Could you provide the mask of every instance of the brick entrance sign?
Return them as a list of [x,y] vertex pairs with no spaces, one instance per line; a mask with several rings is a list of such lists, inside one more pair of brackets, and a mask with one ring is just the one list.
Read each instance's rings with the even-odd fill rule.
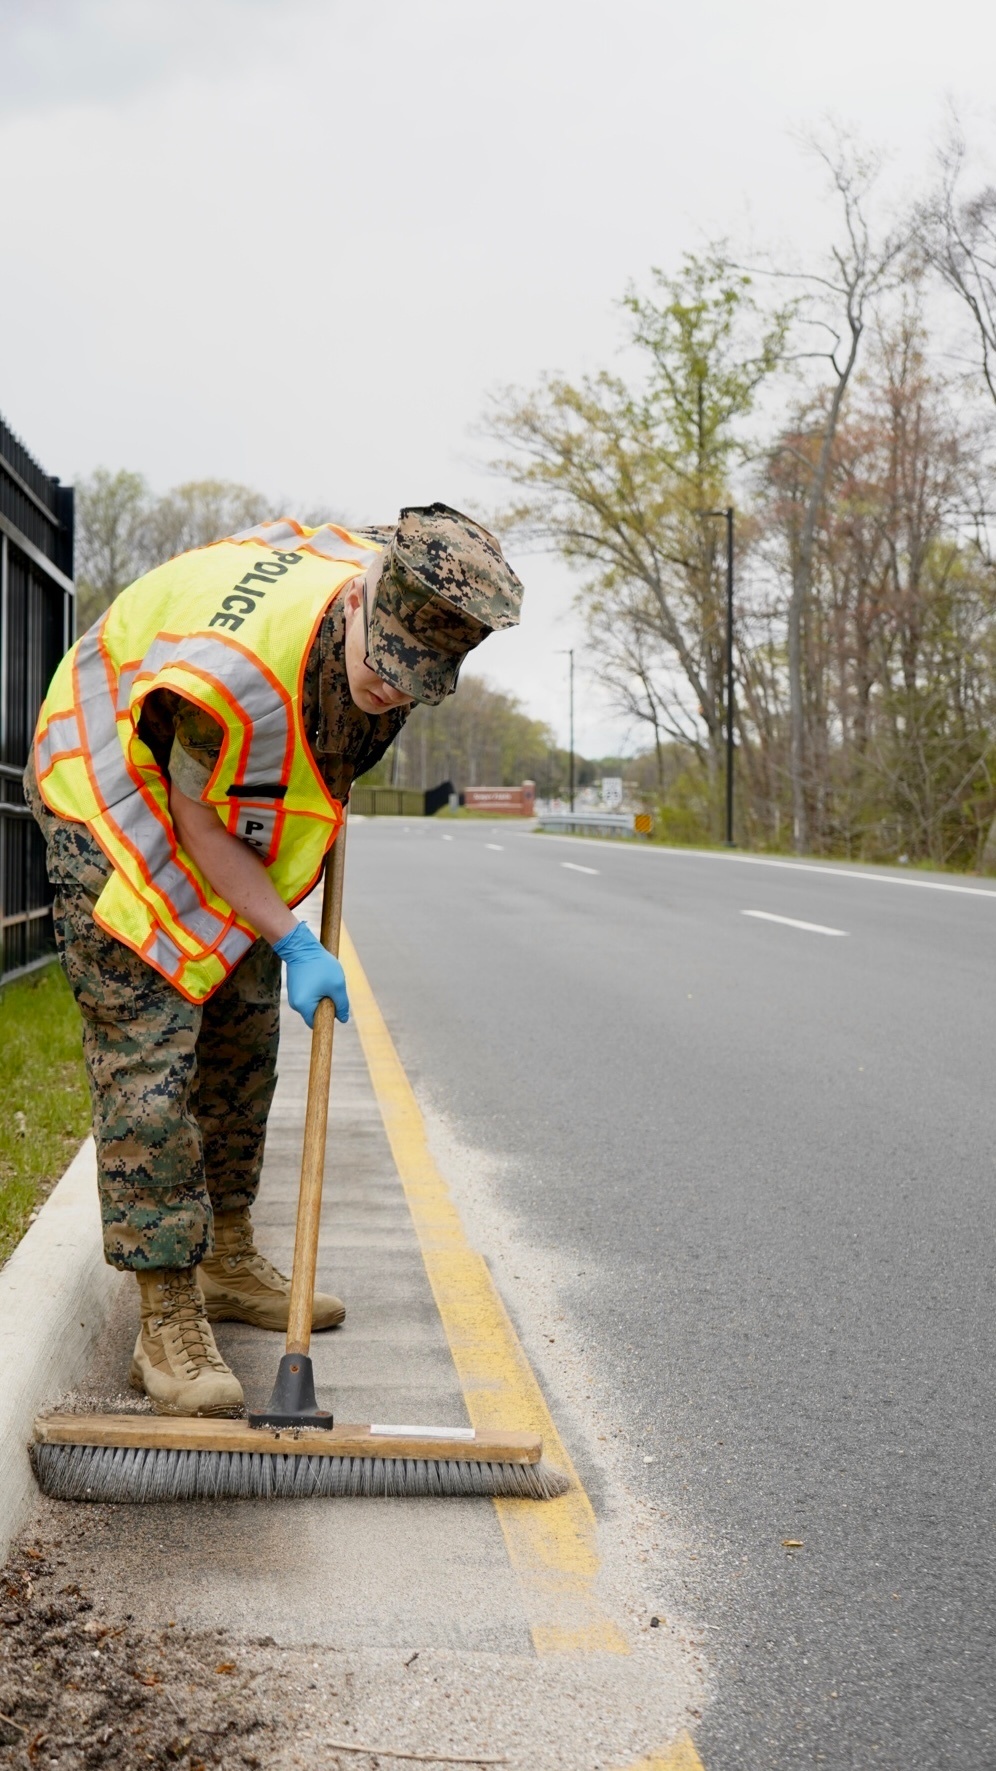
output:
[[461,796],[462,802],[466,808],[496,813],[503,813],[518,816],[530,816],[534,815],[535,783],[528,781],[516,787],[481,787],[467,788]]

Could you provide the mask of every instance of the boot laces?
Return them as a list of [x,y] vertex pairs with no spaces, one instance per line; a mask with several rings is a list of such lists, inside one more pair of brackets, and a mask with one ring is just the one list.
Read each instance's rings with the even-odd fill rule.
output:
[[254,1252],[254,1237],[251,1219],[247,1216],[239,1216],[233,1224],[225,1223],[222,1233],[225,1256],[232,1258],[240,1258]]
[[274,1267],[267,1257],[254,1248],[251,1254],[245,1257],[247,1264],[256,1276],[260,1278],[264,1284],[278,1290],[287,1290],[290,1281]]
[[251,1220],[246,1218],[239,1221],[233,1230],[225,1229],[223,1259],[232,1271],[238,1266],[245,1266],[268,1287],[277,1290],[287,1290],[289,1283],[288,1279],[277,1270],[269,1260],[255,1245]]
[[177,1270],[163,1280],[162,1323],[164,1330],[169,1330],[185,1361],[194,1373],[206,1365],[215,1369],[224,1368],[224,1363],[217,1351],[210,1326],[205,1315],[201,1296],[191,1275]]

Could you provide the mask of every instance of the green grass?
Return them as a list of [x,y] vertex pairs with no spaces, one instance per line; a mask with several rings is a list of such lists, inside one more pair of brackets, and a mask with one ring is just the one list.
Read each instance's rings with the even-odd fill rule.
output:
[[54,964],[0,988],[0,1264],[5,1261],[25,1231],[33,1213],[65,1169],[90,1128],[90,1104],[81,1051],[80,1015],[61,970]]

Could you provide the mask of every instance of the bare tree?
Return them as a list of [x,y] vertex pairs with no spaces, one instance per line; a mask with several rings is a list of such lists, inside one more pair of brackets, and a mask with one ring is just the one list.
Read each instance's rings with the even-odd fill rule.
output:
[[155,502],[146,519],[146,548],[149,566],[163,562],[191,549],[209,544],[276,514],[268,499],[250,487],[222,480],[205,480],[181,483]]
[[133,471],[101,468],[78,482],[76,492],[77,629],[82,632],[98,617],[120,591],[145,572],[184,551],[219,540],[276,513],[271,501],[252,489],[232,482],[214,480],[187,482],[154,499],[144,478]]
[[149,507],[149,489],[142,475],[124,469],[115,473],[100,467],[93,474],[76,482],[76,537],[77,631],[84,632],[120,591],[144,570],[144,527]]
[[809,808],[807,798],[807,735],[803,643],[806,613],[813,589],[817,529],[826,498],[836,436],[847,391],[855,369],[872,307],[891,281],[905,238],[897,229],[876,237],[869,219],[870,198],[879,170],[879,160],[839,133],[828,145],[814,140],[811,148],[823,164],[842,213],[842,237],[832,248],[826,273],[788,273],[806,291],[799,310],[799,321],[829,335],[829,348],[798,353],[822,361],[831,372],[827,391],[817,411],[811,411],[808,437],[784,436],[777,447],[795,454],[806,479],[791,556],[791,582],[787,626],[791,781],[794,848],[801,853],[809,847]]
[[987,183],[972,196],[961,194],[968,155],[963,133],[955,121],[948,140],[939,153],[939,176],[933,193],[916,213],[917,242],[924,260],[957,296],[969,313],[978,339],[982,376],[990,397],[996,405],[996,187]]

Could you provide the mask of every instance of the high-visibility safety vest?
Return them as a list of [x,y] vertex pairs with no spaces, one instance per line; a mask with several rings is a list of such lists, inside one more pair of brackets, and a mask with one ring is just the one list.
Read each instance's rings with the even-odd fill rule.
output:
[[88,825],[114,869],[94,908],[95,921],[169,980],[189,1001],[202,1002],[220,986],[258,936],[223,900],[179,843],[168,808],[168,781],[138,731],[142,703],[153,690],[168,689],[207,710],[223,729],[222,752],[201,798],[215,807],[226,829],[258,852],[279,895],[292,906],[312,888],[342,821],[342,805],[329,794],[310,751],[302,721],[302,687],[308,655],[325,611],[347,582],[368,567],[380,550],[376,545],[330,524],[313,530],[285,520],[269,522],[161,565],[126,589],[60,662],[41,712],[35,737],[35,758],[40,794],[53,813]]

